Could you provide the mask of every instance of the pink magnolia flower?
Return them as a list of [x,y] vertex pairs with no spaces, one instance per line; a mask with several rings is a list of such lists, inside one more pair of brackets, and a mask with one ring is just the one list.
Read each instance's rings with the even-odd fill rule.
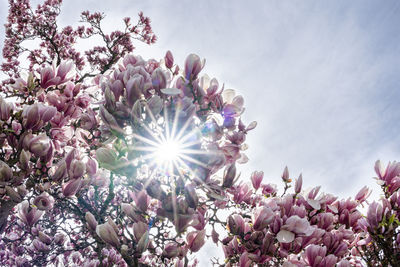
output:
[[12,109],[12,105],[9,103],[7,103],[0,95],[0,120],[5,121],[7,121],[10,117],[10,113]]
[[6,182],[10,181],[13,177],[13,173],[12,169],[8,166],[8,164],[0,160],[0,182]]
[[67,165],[65,160],[61,160],[56,167],[56,169],[54,175],[52,176],[52,180],[57,182],[63,179],[67,176]]
[[105,242],[115,247],[119,247],[120,243],[120,242],[119,238],[112,225],[107,221],[106,223],[102,224],[96,226],[96,232],[99,237]]
[[148,229],[148,225],[145,223],[140,221],[133,224],[133,230],[134,236],[137,242],[139,241],[141,237],[145,234]]
[[140,211],[145,212],[147,211],[148,206],[150,203],[150,198],[147,194],[145,190],[143,190],[134,195],[134,200],[136,204]]
[[223,178],[223,182],[222,186],[227,188],[231,187],[234,183],[236,176],[236,168],[235,164],[232,164],[226,168]]
[[327,249],[326,251],[326,247],[320,247],[322,246],[311,244],[313,245],[308,246],[305,252],[304,257],[306,262],[312,267],[334,267],[337,261],[337,260],[336,256],[332,255],[326,255]]
[[154,70],[151,76],[152,80],[152,84],[154,89],[159,90],[165,88],[166,88],[167,82],[167,77],[163,70],[160,68],[158,68]]
[[205,60],[201,61],[199,56],[195,54],[191,54],[186,58],[185,63],[185,78],[188,80],[194,80],[198,77],[197,76],[203,68],[205,64]]
[[96,160],[91,158],[89,158],[86,164],[86,170],[89,175],[92,176],[96,175],[96,174],[98,170],[98,164]]
[[232,214],[234,215],[230,215],[227,220],[227,225],[231,233],[237,235],[242,235],[244,234],[245,224],[244,220],[242,216],[238,214]]
[[112,169],[116,167],[115,165],[117,160],[117,156],[115,152],[112,150],[105,147],[102,147],[96,150],[96,158],[99,163],[104,167],[108,169]]
[[168,50],[166,53],[165,57],[164,58],[166,67],[170,69],[171,68],[173,67],[174,59],[172,54],[171,51]]
[[251,178],[252,184],[254,189],[257,190],[260,186],[263,179],[264,173],[265,172],[260,171],[256,171],[252,173]]
[[72,179],[70,180],[62,186],[63,190],[62,188],[63,195],[66,197],[70,197],[73,196],[80,190],[82,183],[82,179],[80,178],[76,179]]
[[277,186],[273,184],[263,184],[265,185],[261,185],[262,190],[262,194],[265,195],[272,195],[276,194],[277,190]]
[[39,113],[39,109],[37,104],[36,104],[29,106],[25,106],[22,114],[23,118],[23,124],[25,128],[30,129],[31,129],[39,123],[40,119]]
[[375,170],[377,174],[379,179],[382,180],[387,187],[389,191],[390,195],[391,194],[400,188],[400,163],[396,162],[397,161],[391,162],[389,162],[385,170],[379,160],[375,163]]
[[258,208],[257,207],[252,216],[253,227],[255,231],[260,231],[267,227],[272,221],[274,217],[274,212],[268,207],[262,206]]
[[29,161],[31,157],[31,153],[25,150],[22,150],[19,158],[19,161],[21,169],[26,170],[29,168]]
[[139,240],[136,248],[137,252],[142,253],[148,248],[150,242],[149,235],[149,231],[146,231],[141,237]]
[[85,217],[85,219],[90,230],[91,229],[92,231],[96,231],[96,229],[98,224],[93,214],[89,212],[86,212]]
[[71,163],[69,168],[69,172],[68,172],[70,179],[76,179],[81,177],[85,174],[86,170],[86,164],[81,161],[73,159]]
[[249,257],[249,254],[246,252],[242,254],[239,259],[239,266],[242,267],[250,267],[252,265],[252,261]]
[[81,118],[80,119],[80,124],[82,128],[87,130],[91,130],[97,127],[98,123],[96,117],[96,115],[92,109],[88,109],[87,112],[87,113],[82,114]]
[[21,202],[19,206],[18,216],[23,222],[29,226],[33,226],[41,217],[44,213],[44,211],[40,210],[38,210],[38,208],[29,206],[29,202],[26,200],[22,202]]
[[305,236],[309,236],[314,232],[314,228],[310,226],[310,224],[306,218],[300,218],[299,216],[295,215],[288,218],[283,226],[282,226],[280,231],[278,232],[277,237],[278,241],[282,243],[289,243],[293,241],[296,235]]
[[301,192],[302,186],[302,180],[303,182],[302,178],[302,174],[301,173],[299,177],[296,181],[295,186],[295,193],[297,193],[297,194]]
[[38,237],[40,241],[48,245],[50,245],[52,241],[52,238],[46,234],[41,231],[39,231]]
[[45,157],[51,148],[51,141],[45,133],[44,135],[44,133],[37,136],[26,136],[24,139],[24,144],[27,146],[25,147],[36,156],[39,157]]
[[48,246],[41,241],[37,239],[34,239],[32,243],[34,249],[39,252],[47,252],[51,249]]
[[283,181],[287,183],[287,182],[291,182],[291,179],[289,177],[289,173],[287,165],[284,169],[282,176],[281,176]]
[[38,196],[34,199],[33,204],[40,210],[48,210],[52,209],[54,202],[54,198],[47,193],[45,192],[42,193],[42,194]]
[[45,89],[46,89],[51,86],[58,85],[66,82],[71,79],[72,74],[71,71],[72,70],[74,65],[72,61],[62,61],[60,65],[56,68],[54,66],[50,67],[43,68],[40,73],[41,79],[41,87]]
[[357,194],[355,197],[355,200],[360,202],[364,202],[370,195],[372,193],[372,189],[371,191],[367,186],[364,186]]
[[195,252],[199,251],[202,246],[203,246],[205,242],[205,238],[206,230],[204,229],[200,231],[196,231],[188,233],[186,238],[187,240],[187,245],[189,249],[193,252]]
[[170,242],[166,244],[162,253],[162,256],[168,258],[174,258],[179,255],[180,251],[180,249],[177,243],[173,242]]
[[84,109],[88,108],[90,104],[91,100],[90,96],[89,96],[86,94],[81,94],[76,98],[75,103],[75,105]]
[[384,213],[383,206],[378,203],[374,201],[369,205],[366,219],[369,225],[369,227],[371,231],[375,231],[378,227],[379,224],[382,220]]

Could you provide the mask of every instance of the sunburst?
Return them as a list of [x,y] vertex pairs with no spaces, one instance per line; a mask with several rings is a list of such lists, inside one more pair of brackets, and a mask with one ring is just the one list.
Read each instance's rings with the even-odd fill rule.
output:
[[[199,132],[200,123],[196,123],[192,118],[186,120],[183,124],[179,117],[180,110],[178,106],[171,124],[169,117],[168,109],[164,104],[164,116],[158,119],[152,114],[150,109],[146,106],[152,122],[140,125],[147,131],[148,137],[134,133],[132,137],[144,145],[134,146],[134,150],[138,151],[147,152],[139,158],[141,161],[146,163],[153,171],[153,173],[162,173],[169,176],[177,175],[181,175],[182,169],[190,173],[195,173],[191,166],[196,165],[204,168],[208,168],[207,164],[198,159],[197,156],[202,154],[211,155],[212,153],[206,149],[201,148],[204,142],[204,140]],[[188,129],[191,124],[197,125],[190,130]]]

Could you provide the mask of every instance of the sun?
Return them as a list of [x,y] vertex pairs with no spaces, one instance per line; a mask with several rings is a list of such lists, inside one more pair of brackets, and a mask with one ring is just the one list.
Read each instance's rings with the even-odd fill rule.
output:
[[170,164],[175,162],[178,161],[183,154],[183,150],[182,145],[181,143],[175,140],[166,140],[158,145],[155,149],[154,155],[156,164],[160,166],[170,165]]
[[150,176],[155,177],[160,175],[166,177],[181,176],[185,175],[196,176],[196,167],[207,168],[206,159],[213,155],[206,147],[200,129],[200,122],[189,118],[182,120],[179,116],[181,111],[179,105],[174,112],[173,116],[169,117],[167,108],[164,102],[163,116],[156,117],[150,112],[149,120],[141,124],[143,132],[140,134],[132,132],[134,142],[133,151],[139,152],[134,161],[144,163],[150,170]]

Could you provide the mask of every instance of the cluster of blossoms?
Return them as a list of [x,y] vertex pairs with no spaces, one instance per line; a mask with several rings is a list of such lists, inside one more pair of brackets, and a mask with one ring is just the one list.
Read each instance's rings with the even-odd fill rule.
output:
[[277,195],[276,186],[269,184],[262,184],[263,172],[254,172],[251,177],[252,188],[247,184],[236,185],[231,192],[232,200],[236,205],[236,209],[227,219],[228,236],[222,240],[227,266],[233,266],[237,263],[241,266],[250,266],[255,263],[261,266],[357,266],[362,266],[362,260],[357,250],[358,242],[362,239],[361,235],[362,231],[357,220],[363,217],[357,208],[364,203],[370,192],[364,187],[354,199],[340,200],[334,195],[319,193],[321,187],[316,187],[306,192],[302,190],[302,175],[295,182],[293,194],[288,192],[291,181],[286,167],[282,177],[285,187],[285,191],[282,196]]
[[[46,0],[34,10],[31,6],[29,0],[9,0],[9,12],[5,29],[5,39],[3,51],[3,56],[5,60],[1,65],[1,70],[8,75],[9,79],[3,81],[3,91],[9,90],[4,85],[14,83],[20,76],[24,66],[21,66],[21,56],[25,55],[29,63],[29,70],[33,71],[45,64],[51,64],[54,60],[58,66],[62,60],[71,60],[80,73],[79,78],[80,83],[87,77],[93,77],[99,73],[103,73],[112,67],[122,57],[126,54],[133,51],[132,39],[140,40],[149,44],[156,42],[156,37],[153,33],[150,24],[150,19],[140,12],[138,22],[133,25],[130,18],[123,18],[124,29],[106,33],[102,30],[101,23],[105,16],[101,13],[90,13],[86,11],[81,13],[81,22],[87,25],[81,25],[75,29],[69,25],[60,29],[57,20],[61,10],[62,0]],[[80,40],[92,38],[98,36],[105,44],[100,44],[86,51],[80,51],[75,47]],[[32,44],[32,40],[38,41],[39,45],[35,48]]]
[[[148,19],[140,13],[138,25],[132,26],[129,19],[124,19],[126,30],[105,34],[101,28],[102,14],[82,12],[82,20],[91,26],[74,29],[68,26],[59,31],[56,20],[60,10],[61,0],[48,0],[34,11],[27,0],[11,0],[3,54],[7,62],[2,65],[2,71],[9,75],[0,90],[0,266],[196,266],[195,255],[209,239],[222,248],[225,256],[224,262],[213,260],[214,265],[229,266],[400,266],[400,163],[390,163],[385,170],[378,161],[375,168],[384,193],[381,203],[367,201],[370,191],[365,187],[353,198],[341,200],[331,194],[322,194],[319,187],[303,192],[301,175],[294,183],[294,193],[289,193],[292,184],[287,167],[283,173],[284,193],[279,196],[275,185],[263,184],[263,172],[254,172],[247,183],[239,179],[237,165],[248,161],[245,154],[247,133],[256,127],[256,122],[245,125],[240,118],[244,110],[244,100],[231,89],[224,89],[216,79],[201,73],[205,63],[198,55],[190,54],[180,68],[169,50],[162,60],[146,59],[127,53],[133,51],[132,38],[151,43],[155,41]],[[88,38],[100,34],[105,44],[79,54],[75,45],[79,38]],[[25,52],[30,63],[28,75],[22,76],[18,58]],[[22,47],[24,41],[37,38],[42,41],[37,49]],[[367,215],[363,217],[361,209],[363,205],[368,207]]]

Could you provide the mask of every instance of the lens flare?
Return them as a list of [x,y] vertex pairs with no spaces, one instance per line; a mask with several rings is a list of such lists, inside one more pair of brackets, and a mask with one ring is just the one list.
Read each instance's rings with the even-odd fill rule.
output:
[[157,164],[161,166],[173,162],[177,161],[181,156],[183,152],[182,149],[182,143],[181,145],[178,141],[172,140],[165,140],[167,141],[160,143],[157,148],[156,146],[155,156],[155,160]]

